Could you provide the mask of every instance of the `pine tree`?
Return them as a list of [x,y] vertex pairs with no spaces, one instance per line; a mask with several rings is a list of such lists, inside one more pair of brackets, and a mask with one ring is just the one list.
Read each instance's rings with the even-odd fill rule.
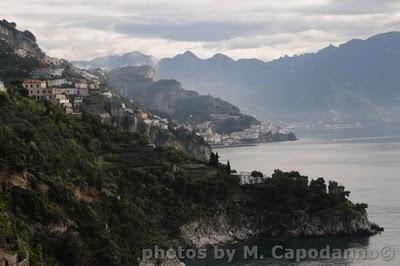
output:
[[231,162],[227,161],[227,166],[226,170],[228,175],[232,174],[231,173],[231,168],[230,163]]
[[215,155],[212,151],[210,155],[209,164],[210,166],[214,166],[215,164]]

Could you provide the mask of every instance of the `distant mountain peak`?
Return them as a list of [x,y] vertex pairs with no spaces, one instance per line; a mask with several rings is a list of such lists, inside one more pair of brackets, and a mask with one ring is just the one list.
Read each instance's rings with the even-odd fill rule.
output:
[[[339,113],[342,121],[355,122],[370,122],[388,119],[399,121],[400,107],[399,103],[400,95],[398,70],[400,66],[400,32],[388,32],[373,36],[367,39],[353,39],[336,47],[332,45],[318,51],[290,57],[286,56],[267,62],[256,60],[236,60],[225,64],[229,57],[222,54],[217,54],[208,59],[190,60],[176,60],[176,58],[160,61],[158,68],[158,78],[174,78],[182,82],[183,87],[205,94],[216,96],[238,105],[249,112],[262,116],[270,120],[303,121],[329,121],[334,119],[329,110],[334,110]],[[378,113],[370,106],[376,106],[385,112]]]
[[233,59],[221,53],[218,53],[216,54],[208,60],[228,61],[234,61]]
[[195,60],[199,59],[194,53],[188,50],[186,51],[182,54],[178,54],[175,58],[182,58],[193,59],[197,59]]
[[111,55],[94,58],[90,60],[84,61],[86,60],[78,61],[72,61],[72,63],[79,67],[88,69],[93,68],[112,69],[117,67],[134,66],[141,66],[148,65],[154,67],[158,65],[158,59],[152,56],[146,55],[142,53],[137,51],[126,53],[122,55]]

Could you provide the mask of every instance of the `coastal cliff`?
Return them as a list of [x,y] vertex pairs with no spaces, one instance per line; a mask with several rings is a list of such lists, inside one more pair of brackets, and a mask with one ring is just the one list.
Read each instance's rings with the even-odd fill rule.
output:
[[298,212],[287,214],[257,213],[253,211],[235,210],[223,211],[211,217],[205,217],[197,219],[185,225],[180,228],[180,244],[196,248],[203,248],[212,245],[221,245],[250,240],[271,237],[297,237],[301,236],[312,237],[342,235],[373,235],[382,231],[382,228],[369,221],[366,210],[362,209],[352,213],[348,213],[341,211],[327,211],[314,214],[310,214],[305,212]]

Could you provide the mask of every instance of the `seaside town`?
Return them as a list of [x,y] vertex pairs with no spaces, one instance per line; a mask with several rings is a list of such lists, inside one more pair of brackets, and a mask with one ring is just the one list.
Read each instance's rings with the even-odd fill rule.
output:
[[[234,132],[230,134],[220,134],[213,131],[212,123],[211,121],[208,121],[196,126],[195,131],[200,135],[211,145],[216,147],[223,146],[233,146],[248,145],[255,144],[259,142],[267,142],[272,140],[271,138],[275,137],[276,138],[280,136],[289,136],[290,133],[282,129],[283,128],[276,127],[269,123],[263,122],[259,124],[253,125],[249,128]],[[274,141],[279,141],[279,139],[274,139]],[[294,140],[295,138],[289,140]]]
[[[106,85],[100,82],[99,77],[86,70],[76,68],[70,65],[64,60],[47,57],[49,67],[38,68],[33,70],[30,74],[30,78],[22,81],[22,85],[28,92],[28,96],[36,100],[47,100],[62,107],[65,113],[71,115],[81,115],[83,108],[84,98],[90,95],[101,95],[108,98],[119,97]],[[274,136],[280,133],[285,134],[280,128],[277,128],[268,123],[262,123],[257,125],[253,125],[247,129],[229,134],[220,134],[213,131],[212,122],[208,121],[196,126],[182,124],[176,121],[172,121],[175,128],[182,127],[190,131],[194,131],[198,136],[202,136],[207,143],[214,146],[224,146],[247,145],[255,144],[268,134]],[[120,107],[123,113],[128,113],[135,116],[135,128],[138,121],[142,122],[148,126],[148,128],[153,127],[167,130],[170,123],[168,119],[147,113],[140,109],[136,112],[122,103]],[[109,122],[112,114],[105,112],[98,114],[102,122]],[[4,84],[0,81],[0,91],[6,91]],[[21,51],[15,51],[17,54],[24,55]]]
[[[79,69],[72,66],[65,60],[48,57],[46,57],[45,67],[37,68],[30,73],[30,78],[21,80],[22,87],[27,90],[27,96],[39,101],[45,100],[60,106],[67,115],[81,115],[83,110],[84,100],[87,96],[98,95],[109,98],[121,98],[116,94],[106,85],[100,82],[99,77],[86,70]],[[169,121],[156,115],[152,115],[140,109],[133,110],[132,108],[127,107],[125,103],[121,103],[115,111],[98,113],[98,115],[103,123],[110,123],[112,115],[124,115],[128,114],[134,118],[134,125],[133,130],[136,130],[137,124],[140,122],[144,123],[148,128],[153,127],[168,130]],[[0,92],[7,92],[7,88],[1,80],[0,83]],[[26,56],[25,50],[16,50],[15,53],[21,56]],[[134,101],[130,100],[131,104]]]

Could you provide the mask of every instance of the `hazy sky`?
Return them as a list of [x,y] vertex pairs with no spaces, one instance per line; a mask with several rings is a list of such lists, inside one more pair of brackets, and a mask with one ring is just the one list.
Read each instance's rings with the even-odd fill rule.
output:
[[268,60],[285,55],[291,55],[318,50],[330,44],[338,44],[353,38],[363,38],[386,31],[400,30],[400,0],[249,0],[245,1],[225,0],[154,0],[1,0],[0,17],[16,22],[19,29],[32,31],[37,37],[40,45],[48,55],[70,59],[83,59],[110,54],[138,51],[158,57],[170,57],[190,49],[200,57],[208,57],[218,52],[226,54],[234,58],[248,58],[252,57]]

